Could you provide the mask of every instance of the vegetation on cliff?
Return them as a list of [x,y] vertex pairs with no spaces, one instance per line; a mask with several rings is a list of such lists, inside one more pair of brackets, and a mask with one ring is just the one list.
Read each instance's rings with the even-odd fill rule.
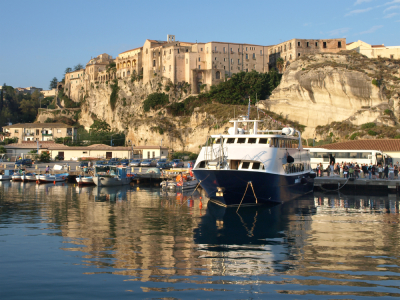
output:
[[33,92],[32,94],[28,93],[24,94],[19,92],[12,87],[4,84],[1,92],[0,103],[0,126],[6,125],[10,122],[13,123],[24,123],[33,122],[36,118],[38,111],[39,107],[48,107],[53,100],[53,97],[49,97],[43,98],[43,95],[38,91]]

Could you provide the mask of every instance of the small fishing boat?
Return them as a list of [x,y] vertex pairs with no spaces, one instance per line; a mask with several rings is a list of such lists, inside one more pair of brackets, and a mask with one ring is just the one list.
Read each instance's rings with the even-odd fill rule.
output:
[[98,186],[117,186],[130,184],[132,178],[128,176],[127,168],[122,166],[106,165],[95,165],[94,171],[93,182]]
[[185,174],[181,175],[178,175],[175,180],[168,180],[164,181],[160,184],[163,189],[183,189],[181,190],[194,189],[198,184],[198,180],[197,180],[192,176]]
[[13,173],[14,175],[14,170],[4,170],[0,176],[0,181],[11,180],[12,178]]
[[43,174],[38,176],[37,181],[39,183],[45,183],[56,182],[60,182],[68,180],[69,174],[67,173],[62,173],[60,174]]
[[29,173],[23,173],[21,177],[21,180],[24,181],[31,181],[35,182],[36,180],[36,174],[31,172],[27,172]]
[[94,184],[93,177],[94,176],[81,176],[80,174],[80,176],[76,178],[76,183],[77,181],[78,185],[92,185]]
[[21,170],[18,172],[14,172],[12,176],[11,175],[12,181],[24,181],[22,180],[23,172]]

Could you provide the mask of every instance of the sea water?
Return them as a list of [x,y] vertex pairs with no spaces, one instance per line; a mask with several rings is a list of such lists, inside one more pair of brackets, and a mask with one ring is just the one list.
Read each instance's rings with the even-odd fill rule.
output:
[[0,182],[0,295],[1,299],[198,299],[343,299],[396,298],[400,297],[400,248],[399,203],[397,195],[352,195],[337,193],[314,193],[300,199],[274,206],[224,208],[208,201],[207,196],[200,192],[164,192],[157,186],[129,186],[112,188],[80,187],[73,184],[51,184],[37,185],[33,183]]

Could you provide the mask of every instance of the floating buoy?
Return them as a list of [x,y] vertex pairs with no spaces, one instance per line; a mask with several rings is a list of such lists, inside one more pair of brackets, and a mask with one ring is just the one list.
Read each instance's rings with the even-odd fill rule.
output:
[[54,185],[56,184],[56,181],[53,181]]
[[36,183],[37,184],[40,182],[37,180]]
[[202,209],[202,205],[203,207],[202,202],[203,201],[200,201],[199,204],[199,208]]

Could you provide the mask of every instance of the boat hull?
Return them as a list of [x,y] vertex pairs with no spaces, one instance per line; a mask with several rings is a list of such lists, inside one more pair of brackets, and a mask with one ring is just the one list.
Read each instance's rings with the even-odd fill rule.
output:
[[94,184],[93,177],[89,176],[91,177],[77,177],[76,180],[79,186],[80,185],[92,185]]
[[62,182],[68,180],[68,174],[58,174],[56,175],[40,175],[36,177],[38,182],[41,183],[59,182]]
[[12,179],[10,175],[0,175],[0,181],[12,180],[10,179]]
[[124,178],[112,177],[108,177],[97,176],[93,177],[93,179],[94,184],[101,187],[102,186],[118,186],[130,184],[131,180],[131,178],[130,177]]
[[193,169],[193,172],[203,188],[211,199],[227,206],[243,204],[250,205],[248,204],[279,203],[288,201],[296,198],[313,191],[314,179],[310,174],[312,172],[305,172],[301,174],[293,174],[287,175],[273,174],[264,172],[232,170],[221,170]]

